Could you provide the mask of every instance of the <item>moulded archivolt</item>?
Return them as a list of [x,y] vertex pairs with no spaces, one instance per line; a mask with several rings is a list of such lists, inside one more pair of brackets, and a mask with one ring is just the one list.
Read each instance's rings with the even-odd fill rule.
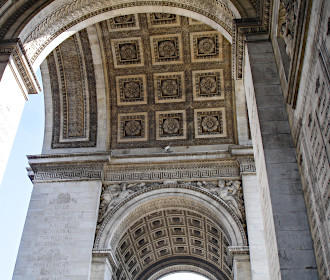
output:
[[184,184],[168,183],[148,187],[129,195],[111,210],[104,218],[101,224],[98,225],[98,230],[96,235],[94,248],[116,248],[120,239],[128,227],[142,216],[152,211],[168,208],[173,208],[191,210],[196,211],[207,216],[222,228],[226,233],[229,239],[230,245],[242,245],[247,244],[246,234],[244,228],[240,219],[230,207],[220,198],[218,198],[205,189]]

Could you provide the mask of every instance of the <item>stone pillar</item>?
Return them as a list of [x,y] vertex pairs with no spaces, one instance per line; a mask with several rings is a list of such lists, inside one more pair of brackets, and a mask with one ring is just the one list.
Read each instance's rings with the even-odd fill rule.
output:
[[238,143],[241,145],[251,145],[252,143],[251,139],[249,139],[249,132],[248,123],[247,110],[246,99],[244,89],[244,85],[243,80],[235,80],[235,93],[236,109],[237,123]]
[[234,280],[251,280],[251,271],[249,253],[249,248],[246,246],[232,246],[228,248],[233,257],[233,270]]
[[93,250],[93,254],[91,271],[91,275],[90,280],[112,280],[113,270],[116,266],[115,260],[111,252],[107,251]]
[[0,41],[0,132],[0,184],[1,182],[14,140],[21,116],[28,94],[35,93],[40,89],[32,69],[25,55],[22,47],[18,40],[9,40],[5,41]]
[[251,173],[242,173],[242,185],[243,189],[245,210],[248,235],[252,280],[266,280],[271,279],[269,272],[269,267],[267,254],[266,250],[266,246],[264,226],[261,203],[261,198],[257,178],[255,174]]
[[[65,279],[86,280],[90,278],[93,245],[99,205],[99,201],[101,189],[101,180],[95,180],[84,178],[85,173],[84,168],[72,170],[68,167],[64,167],[63,170],[52,170],[52,176],[48,176],[45,171],[38,175],[39,179],[44,175],[44,180],[35,180],[32,194],[13,277],[14,280],[33,279]],[[82,181],[74,180],[70,180],[70,176],[82,176]]]
[[266,241],[266,248],[270,266],[270,274],[272,279],[318,279],[312,243],[302,191],[300,176],[296,160],[295,149],[291,136],[289,123],[281,88],[271,43],[262,36],[256,35],[247,38],[247,43],[244,75],[245,90],[247,97],[250,124],[251,128],[258,181],[260,188],[261,200]]

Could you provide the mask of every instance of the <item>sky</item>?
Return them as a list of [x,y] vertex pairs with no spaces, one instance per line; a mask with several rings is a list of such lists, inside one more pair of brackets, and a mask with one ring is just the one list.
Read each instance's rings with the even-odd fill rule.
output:
[[[0,185],[0,223],[1,227],[0,234],[0,280],[11,280],[12,274],[20,241],[32,189],[32,184],[26,173],[26,168],[28,165],[26,155],[37,154],[41,153],[43,138],[44,116],[44,109],[43,92],[36,95],[29,95],[29,99],[25,106],[15,140],[3,179]],[[41,81],[40,71],[36,74]]]
[[[44,97],[42,92],[36,95],[29,95],[29,100],[26,102],[22,117],[3,179],[0,185],[0,223],[1,227],[0,232],[0,280],[11,280],[26,216],[32,190],[32,184],[27,175],[26,168],[28,165],[26,155],[35,155],[41,153],[44,130]],[[205,280],[205,278],[193,273],[174,273],[160,279],[163,280]],[[41,76],[39,70],[37,76],[41,85]]]
[[176,273],[173,273],[163,277],[158,280],[206,280],[208,279],[204,277],[194,273],[186,272],[180,272]]

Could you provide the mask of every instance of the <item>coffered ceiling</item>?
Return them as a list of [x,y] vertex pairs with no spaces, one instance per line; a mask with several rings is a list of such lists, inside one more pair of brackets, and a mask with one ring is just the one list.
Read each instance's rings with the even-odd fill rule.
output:
[[120,240],[119,245],[116,251],[116,256],[120,263],[119,267],[116,271],[116,279],[122,280],[127,279],[148,279],[157,269],[157,265],[160,263],[162,268],[176,264],[182,263],[196,265],[201,268],[204,268],[212,274],[216,275],[218,279],[231,279],[231,264],[230,255],[228,251],[229,242],[224,232],[208,218],[192,211],[173,209],[156,211],[142,217],[131,226]]
[[[233,96],[231,69],[231,45],[219,32],[195,20],[171,14],[154,13],[152,14],[137,14],[115,17],[97,24],[96,28],[103,61],[108,99],[107,116],[111,123],[108,135],[111,149],[143,148],[160,147],[168,145],[181,146],[235,143]],[[71,147],[91,146],[95,145],[95,125],[96,109],[94,88],[96,82],[91,57],[90,44],[87,37],[87,32],[83,30],[61,44],[48,58],[48,70],[53,73],[51,84],[54,103],[54,123],[59,122],[61,131],[53,131],[53,148],[70,146]]]

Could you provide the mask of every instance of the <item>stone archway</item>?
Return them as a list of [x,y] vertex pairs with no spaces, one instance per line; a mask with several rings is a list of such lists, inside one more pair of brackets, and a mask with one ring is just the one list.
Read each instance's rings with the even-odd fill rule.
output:
[[[260,188],[261,220],[265,227],[267,234],[262,236],[267,240],[263,245],[266,249],[266,259],[271,265],[269,275],[277,275],[284,274],[286,269],[280,266],[277,248],[295,254],[295,249],[283,247],[276,239],[276,234],[280,235],[286,230],[282,223],[274,223],[273,217],[285,222],[286,217],[279,202],[283,199],[282,194],[276,187],[283,182],[293,185],[287,178],[281,178],[281,182],[274,181],[277,175],[282,175],[280,168],[273,163],[283,165],[283,158],[272,157],[272,149],[275,144],[277,155],[287,155],[287,150],[294,151],[292,141],[289,137],[290,131],[284,130],[287,148],[278,147],[284,142],[276,137],[277,131],[267,131],[267,127],[273,127],[277,129],[279,125],[266,113],[269,109],[281,111],[283,120],[287,125],[288,120],[283,108],[283,102],[271,101],[266,106],[262,102],[262,94],[266,89],[277,96],[276,100],[281,99],[281,89],[271,46],[265,39],[264,35],[248,36],[248,44],[244,47],[240,38],[242,29],[248,32],[269,32],[271,8],[268,1],[263,1],[262,12],[255,13],[259,20],[252,20],[248,21],[240,20],[236,10],[231,5],[227,6],[220,1],[211,1],[205,2],[197,1],[193,3],[189,2],[190,6],[180,7],[178,14],[189,12],[190,17],[199,19],[222,31],[225,29],[233,38],[234,61],[233,66],[235,76],[240,78],[243,72],[243,65],[237,62],[243,60],[243,50],[246,53],[244,85],[237,83],[236,90],[246,91],[249,110],[249,115],[258,176]],[[36,270],[40,268],[45,273],[57,273],[62,277],[68,273],[73,273],[69,267],[64,266],[60,270],[57,266],[44,267],[42,261],[43,257],[47,255],[52,260],[67,260],[64,244],[69,245],[72,240],[73,232],[81,230],[85,234],[85,250],[79,257],[83,259],[82,263],[87,264],[90,258],[85,251],[91,250],[91,234],[94,230],[93,225],[97,216],[97,202],[101,191],[102,173],[106,173],[102,166],[113,160],[116,164],[125,160],[110,156],[108,150],[90,152],[86,154],[75,154],[73,150],[69,150],[65,155],[58,155],[35,157],[30,157],[30,163],[34,172],[35,194],[38,198],[44,191],[49,192],[48,203],[52,206],[45,212],[51,215],[55,213],[64,217],[65,224],[56,224],[56,218],[52,217],[48,219],[58,232],[63,226],[67,226],[69,230],[57,237],[65,243],[56,244],[56,238],[50,242],[51,246],[60,247],[55,250],[48,250],[44,256],[31,258]],[[11,60],[12,65],[16,66],[25,65],[19,73],[23,78],[22,83],[29,90],[33,91],[37,86],[33,85],[32,63],[38,65],[45,56],[68,37],[89,23],[92,23],[99,11],[105,15],[110,11],[101,2],[95,2],[95,6],[78,1],[62,6],[60,2],[54,1],[52,5],[45,8],[40,18],[35,18],[25,30],[33,33],[22,31],[23,44],[26,51],[19,45],[11,44],[9,49],[22,52],[15,61]],[[77,188],[82,193],[89,194],[90,204],[86,205],[88,230],[84,231],[83,224],[77,223],[78,214],[77,206],[83,201],[77,192]],[[215,157],[219,160],[227,157],[243,162],[251,153],[251,149],[244,155],[244,148],[228,147],[226,151],[219,152]],[[151,6],[153,12],[155,7],[160,12],[174,12],[168,7],[177,5],[177,1],[169,1],[165,6],[163,1],[156,1]],[[27,257],[23,251],[19,259],[15,277],[18,277],[25,265],[23,259]],[[29,243],[29,236],[33,235],[33,228],[26,227],[22,248]],[[211,165],[207,167],[210,172],[228,170],[227,165],[217,169],[213,167],[217,164],[215,160]],[[299,177],[295,165],[286,164],[287,171],[294,176]],[[225,23],[230,21],[235,18],[237,24],[231,26],[231,30],[225,28]],[[34,210],[32,204],[29,219],[40,218]],[[293,211],[300,209],[300,203],[291,205]],[[202,170],[204,166],[193,166],[198,170],[199,174],[204,174]],[[197,154],[190,155],[190,161],[201,155]],[[294,196],[301,202],[302,194]],[[230,16],[226,17],[224,11],[231,11]],[[134,1],[137,3],[145,6],[142,1]],[[294,156],[291,152],[291,160],[295,161]],[[177,176],[171,169],[171,176]],[[119,6],[126,9],[130,11],[128,7]],[[313,255],[310,250],[306,254]],[[84,218],[85,213],[79,213]],[[269,137],[276,140],[269,141]],[[172,168],[167,165],[166,170]],[[12,51],[5,55],[10,56]],[[60,205],[66,205],[62,209]]]
[[[123,279],[127,277],[131,279],[151,279],[185,267],[214,279],[230,279],[232,274],[232,257],[230,253],[231,248],[246,248],[247,242],[245,230],[242,224],[243,218],[239,218],[236,213],[237,209],[225,202],[229,198],[215,192],[219,187],[212,182],[206,183],[191,182],[171,183],[143,183],[129,184],[127,188],[127,197],[118,201],[118,205],[114,209],[110,201],[109,207],[104,201],[105,197],[101,199],[100,215],[106,217],[101,219],[98,227],[93,250],[94,258],[92,272],[99,266],[100,252],[112,252],[112,263],[117,263],[112,268],[116,279]],[[237,271],[236,273],[242,277],[249,277],[249,272]],[[107,190],[111,192],[118,185],[108,185]],[[106,195],[106,191],[103,191],[102,197]],[[241,203],[238,195],[237,202]],[[95,274],[95,280],[99,277]]]

